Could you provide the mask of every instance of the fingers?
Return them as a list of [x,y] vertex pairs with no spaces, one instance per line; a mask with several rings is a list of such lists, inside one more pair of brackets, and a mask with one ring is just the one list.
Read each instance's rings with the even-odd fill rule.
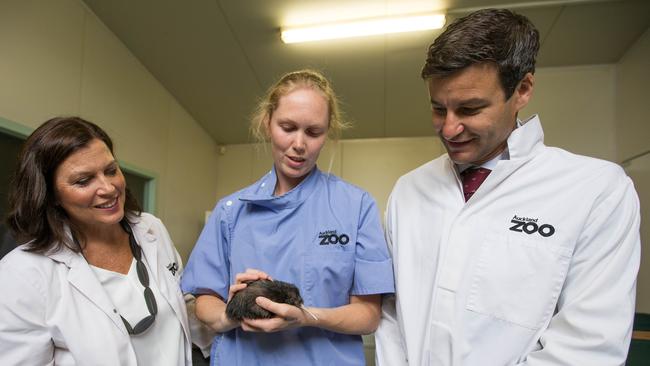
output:
[[257,297],[256,302],[259,306],[277,315],[275,317],[268,319],[243,319],[240,324],[242,330],[252,332],[274,332],[297,327],[301,325],[304,321],[302,310],[294,306],[282,303],[277,303],[263,297]]
[[237,284],[231,285],[229,291],[232,292],[236,292],[241,290],[242,289],[243,289],[248,286],[247,285],[246,283],[241,283]]
[[239,273],[236,275],[235,282],[237,284],[261,279],[268,280],[272,280],[270,276],[266,273],[262,271],[254,269],[248,269],[243,273]]
[[278,317],[283,319],[289,322],[296,322],[302,323],[303,321],[302,313],[301,309],[289,304],[275,302],[267,298],[261,296],[256,298],[256,304],[261,307],[269,311],[274,314]]
[[255,300],[257,305],[258,305],[264,309],[269,311],[275,314],[279,315],[275,310],[275,305],[278,304],[267,298],[266,297],[258,296]]
[[229,288],[228,302],[231,300],[235,293],[247,287],[246,283],[240,283],[232,285]]
[[248,324],[246,321],[242,320],[242,321],[240,324],[240,326],[243,331],[250,332],[263,332],[263,330],[261,329]]
[[235,278],[235,284],[231,285],[229,289],[228,301],[230,301],[236,292],[240,291],[246,287],[246,282],[262,279],[268,280],[272,280],[270,276],[264,272],[259,270],[253,269],[248,269],[242,273],[238,273]]
[[269,333],[283,330],[294,327],[294,322],[278,317],[267,319],[243,319],[240,323],[242,330],[252,332],[260,332]]

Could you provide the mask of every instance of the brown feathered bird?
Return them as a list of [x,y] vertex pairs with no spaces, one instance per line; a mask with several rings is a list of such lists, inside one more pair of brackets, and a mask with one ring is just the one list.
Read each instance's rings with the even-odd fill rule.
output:
[[229,318],[239,321],[243,319],[257,319],[272,318],[277,315],[262,308],[256,304],[255,299],[260,296],[265,297],[275,302],[289,304],[304,309],[303,304],[303,300],[297,287],[293,284],[276,280],[256,280],[247,282],[247,287],[235,293],[227,305],[226,309],[226,313]]

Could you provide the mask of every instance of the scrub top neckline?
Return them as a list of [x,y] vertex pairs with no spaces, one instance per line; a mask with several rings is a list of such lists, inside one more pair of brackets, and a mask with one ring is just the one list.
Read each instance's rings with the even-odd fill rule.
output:
[[318,185],[316,184],[321,173],[319,169],[315,166],[305,179],[295,187],[289,191],[279,196],[274,196],[273,194],[277,180],[277,176],[274,167],[261,179],[256,183],[251,191],[240,196],[239,200],[261,206],[273,209],[278,209],[291,208],[299,205],[307,199],[314,191]]

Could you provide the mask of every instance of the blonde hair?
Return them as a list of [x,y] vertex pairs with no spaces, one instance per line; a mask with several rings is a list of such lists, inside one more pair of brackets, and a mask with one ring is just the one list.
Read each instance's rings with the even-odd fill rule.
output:
[[343,121],[339,106],[338,99],[326,77],[317,71],[309,69],[305,69],[287,73],[280,78],[275,84],[268,89],[265,95],[258,104],[253,114],[250,129],[251,135],[259,142],[264,142],[268,140],[268,125],[274,111],[278,108],[280,99],[284,96],[300,88],[310,88],[319,91],[327,101],[329,114],[328,137],[333,140],[338,140],[341,134],[342,130],[348,127],[348,123]]

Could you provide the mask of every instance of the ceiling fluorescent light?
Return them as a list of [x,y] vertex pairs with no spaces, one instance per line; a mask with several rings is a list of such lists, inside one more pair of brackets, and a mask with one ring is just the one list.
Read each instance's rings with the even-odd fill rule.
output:
[[291,28],[283,28],[281,31],[281,38],[284,43],[294,43],[345,38],[358,37],[383,34],[439,29],[443,27],[445,23],[445,15],[441,14],[430,14],[426,15],[416,15],[399,17],[367,19],[356,21],[334,23]]

